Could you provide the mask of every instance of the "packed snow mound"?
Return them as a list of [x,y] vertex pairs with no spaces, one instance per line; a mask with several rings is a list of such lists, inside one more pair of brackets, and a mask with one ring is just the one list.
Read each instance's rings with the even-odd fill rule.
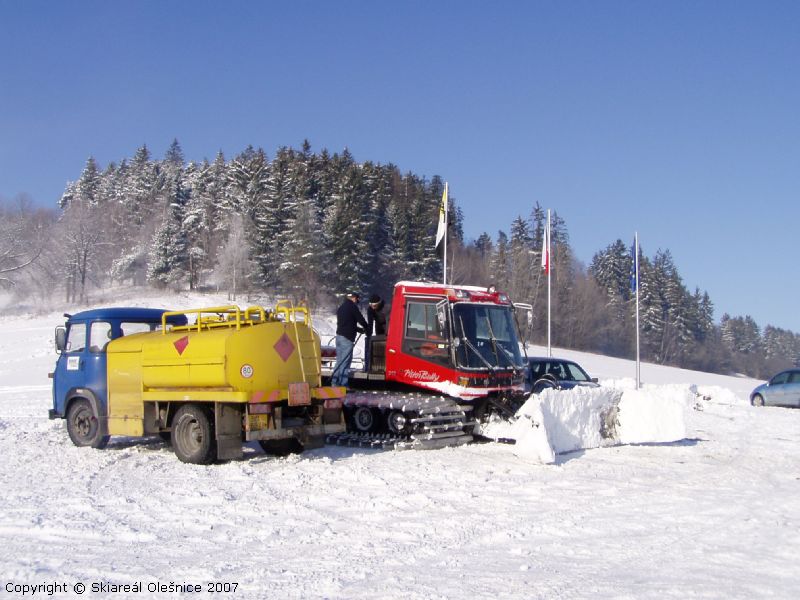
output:
[[554,463],[556,455],[585,449],[622,444],[659,443],[677,441],[686,438],[687,413],[698,395],[688,386],[680,385],[650,386],[640,390],[605,387],[592,388],[578,387],[571,390],[545,390],[538,395],[531,395],[512,422],[494,420],[482,429],[482,434],[490,438],[515,440],[514,454],[546,463]]
[[745,406],[750,404],[749,397],[743,397],[730,389],[718,386],[706,385],[702,386],[695,386],[696,393],[701,399],[712,403],[735,406]]
[[494,416],[491,421],[481,429],[481,434],[489,438],[500,440],[514,440],[513,453],[518,456],[546,464],[555,463],[555,452],[549,440],[541,405],[537,396],[531,395],[524,405],[518,411],[514,420],[508,421]]
[[626,444],[669,442],[685,439],[687,429],[686,425],[688,409],[695,403],[696,393],[687,385],[664,385],[662,386],[647,386],[638,390],[625,390],[619,403],[617,416],[616,437],[619,443]]

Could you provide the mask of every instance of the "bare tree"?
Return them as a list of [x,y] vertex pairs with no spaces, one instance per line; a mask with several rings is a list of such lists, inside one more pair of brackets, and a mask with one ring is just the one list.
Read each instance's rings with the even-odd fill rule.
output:
[[254,266],[249,257],[249,248],[243,222],[243,218],[239,215],[233,215],[229,227],[229,236],[219,255],[215,272],[216,278],[221,285],[228,288],[229,300],[236,301],[238,293],[249,291],[249,277]]
[[37,221],[37,211],[33,209],[31,200],[26,194],[19,194],[13,203],[0,202],[0,286],[8,288],[16,287],[16,277],[25,269],[34,263],[39,257],[42,251],[43,228],[42,223]]
[[86,203],[73,201],[66,209],[59,222],[57,233],[63,244],[63,264],[66,269],[66,301],[71,302],[85,302],[87,298],[87,285],[92,279],[96,260],[102,248],[108,245],[104,238],[104,229],[98,221],[99,213],[90,209]]

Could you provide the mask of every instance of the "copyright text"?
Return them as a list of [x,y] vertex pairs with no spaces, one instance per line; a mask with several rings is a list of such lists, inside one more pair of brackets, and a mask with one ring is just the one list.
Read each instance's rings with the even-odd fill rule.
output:
[[149,593],[178,594],[198,594],[235,593],[240,585],[236,582],[222,582],[218,581],[199,583],[168,581],[170,582],[136,582],[123,584],[106,581],[81,582],[73,583],[57,581],[31,584],[27,583],[6,582],[4,588],[5,593],[25,597],[44,597],[72,593],[79,595],[90,594],[135,594],[145,592]]

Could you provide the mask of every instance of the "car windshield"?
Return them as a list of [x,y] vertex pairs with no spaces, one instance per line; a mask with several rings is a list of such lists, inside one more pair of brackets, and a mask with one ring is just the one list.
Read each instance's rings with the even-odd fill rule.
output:
[[534,381],[546,375],[549,375],[560,381],[568,381],[585,382],[592,381],[590,377],[580,366],[573,362],[554,360],[542,360],[538,361],[532,360],[531,365],[532,376]]
[[453,331],[458,343],[455,351],[459,367],[472,368],[521,368],[524,364],[520,351],[517,333],[510,306],[480,304],[458,303],[453,306]]

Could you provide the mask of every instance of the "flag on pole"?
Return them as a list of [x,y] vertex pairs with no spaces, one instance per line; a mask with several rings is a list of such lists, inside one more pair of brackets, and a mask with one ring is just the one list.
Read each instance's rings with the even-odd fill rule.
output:
[[635,297],[635,311],[636,333],[636,390],[640,389],[641,383],[640,339],[639,297],[639,266],[638,261],[639,249],[638,232],[635,232],[634,241],[631,251],[632,260],[631,269],[631,290]]
[[552,278],[550,277],[551,259],[551,212],[549,208],[547,211],[547,219],[543,235],[542,258],[542,267],[547,277],[547,356],[552,357],[551,332],[551,287]]
[[448,185],[446,182],[439,210],[439,218],[436,236],[435,248],[437,249],[444,239],[446,235],[448,206]]
[[542,268],[545,274],[549,276],[550,270],[550,227],[549,220],[545,226],[543,234],[542,253],[541,260]]

